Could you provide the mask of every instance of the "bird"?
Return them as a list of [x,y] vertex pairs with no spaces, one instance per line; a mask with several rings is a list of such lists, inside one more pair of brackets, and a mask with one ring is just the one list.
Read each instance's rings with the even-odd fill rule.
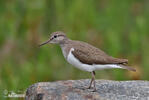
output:
[[93,89],[93,91],[96,91],[95,76],[95,71],[97,70],[110,69],[115,68],[126,69],[130,71],[137,71],[133,68],[128,66],[127,67],[128,61],[127,59],[123,59],[117,58],[110,56],[100,49],[87,43],[82,41],[72,40],[68,38],[64,32],[60,31],[56,31],[51,34],[49,39],[45,42],[42,43],[38,46],[40,47],[44,45],[49,43],[52,44],[56,44],[60,45],[64,58],[71,64],[75,67],[81,70],[85,71],[90,72],[92,76],[88,89],[94,88]]

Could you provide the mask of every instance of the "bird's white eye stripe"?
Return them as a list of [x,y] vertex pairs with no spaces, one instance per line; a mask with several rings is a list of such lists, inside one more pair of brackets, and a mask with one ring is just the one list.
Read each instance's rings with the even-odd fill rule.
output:
[[56,38],[60,36],[65,36],[63,35],[54,35],[54,38]]
[[60,36],[64,36],[65,38],[65,35],[56,35],[59,37]]

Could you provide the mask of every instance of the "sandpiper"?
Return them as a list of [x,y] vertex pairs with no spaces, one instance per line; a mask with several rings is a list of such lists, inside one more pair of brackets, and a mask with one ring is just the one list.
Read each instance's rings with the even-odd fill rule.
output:
[[93,82],[93,91],[96,91],[95,82],[95,70],[109,69],[113,68],[117,68],[126,69],[132,71],[136,71],[135,69],[127,66],[128,61],[127,59],[123,59],[115,58],[106,54],[106,53],[99,49],[87,43],[80,41],[72,40],[66,37],[65,33],[64,33],[60,31],[56,31],[58,32],[53,32],[50,37],[50,39],[43,43],[38,46],[41,46],[48,43],[59,44],[61,48],[65,59],[71,64],[77,68],[84,71],[91,72],[92,78],[90,84],[88,88],[91,88]]

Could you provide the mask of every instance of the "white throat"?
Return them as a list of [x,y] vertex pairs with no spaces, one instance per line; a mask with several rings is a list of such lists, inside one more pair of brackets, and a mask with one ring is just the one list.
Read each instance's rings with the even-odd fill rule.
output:
[[61,46],[62,52],[65,59],[67,59],[67,55],[65,46],[64,45],[64,44],[59,45]]

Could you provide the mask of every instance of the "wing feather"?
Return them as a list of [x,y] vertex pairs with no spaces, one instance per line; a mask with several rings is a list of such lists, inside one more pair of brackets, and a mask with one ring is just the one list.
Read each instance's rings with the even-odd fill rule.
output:
[[73,52],[72,50],[72,54],[77,58],[83,63],[90,64],[90,65],[95,64],[123,64],[128,62],[128,60],[126,59],[120,59],[109,56],[101,50],[88,44],[83,42],[84,43],[79,44],[81,43],[77,44],[77,46],[74,45],[75,48]]

